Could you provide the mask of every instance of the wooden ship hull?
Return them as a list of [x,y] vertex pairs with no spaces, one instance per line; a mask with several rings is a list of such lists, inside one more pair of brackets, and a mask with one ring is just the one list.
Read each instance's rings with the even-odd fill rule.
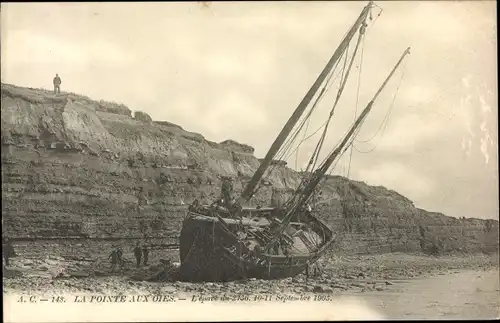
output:
[[273,224],[278,225],[280,221],[280,211],[274,208],[258,209],[243,209],[244,216],[237,219],[220,216],[220,208],[215,211],[205,207],[201,210],[191,211],[183,222],[180,239],[181,272],[185,280],[196,281],[229,281],[247,278],[268,279],[279,279],[295,276],[303,272],[311,265],[318,260],[334,241],[334,233],[320,220],[311,214],[302,213],[294,216],[284,235],[287,247],[282,245],[261,254],[257,251],[271,239]]

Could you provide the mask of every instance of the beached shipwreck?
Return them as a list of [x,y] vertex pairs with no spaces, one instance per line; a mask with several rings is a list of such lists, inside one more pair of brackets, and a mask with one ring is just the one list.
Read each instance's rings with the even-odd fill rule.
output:
[[[407,48],[393,69],[365,108],[350,127],[346,135],[333,150],[329,152],[323,160],[319,160],[329,123],[346,84],[353,63],[368,26],[367,20],[373,21],[371,10],[376,6],[371,1],[362,11],[358,18],[349,30],[319,76],[298,106],[273,143],[267,154],[239,197],[233,198],[227,191],[221,198],[210,205],[200,205],[197,200],[190,206],[186,217],[183,221],[180,237],[180,248],[181,274],[185,280],[196,281],[228,281],[246,278],[277,279],[295,276],[305,271],[321,257],[335,241],[336,236],[333,230],[314,213],[309,204],[318,192],[318,188],[332,166],[350,146],[377,98],[405,57],[410,52]],[[310,158],[307,168],[302,174],[301,182],[289,199],[281,207],[244,207],[259,188],[265,175],[272,171],[272,161],[281,158],[288,152],[327,89],[335,72],[341,69],[342,75],[335,102],[322,128],[321,136]],[[348,47],[357,33],[357,43],[352,52],[348,54]]]

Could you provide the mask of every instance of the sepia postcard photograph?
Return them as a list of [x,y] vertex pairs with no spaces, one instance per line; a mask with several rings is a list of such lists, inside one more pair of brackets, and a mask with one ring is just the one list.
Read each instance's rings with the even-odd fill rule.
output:
[[471,320],[500,319],[498,145],[497,22],[495,1],[309,1],[9,2],[1,3],[1,137],[3,322],[106,322],[199,321]]

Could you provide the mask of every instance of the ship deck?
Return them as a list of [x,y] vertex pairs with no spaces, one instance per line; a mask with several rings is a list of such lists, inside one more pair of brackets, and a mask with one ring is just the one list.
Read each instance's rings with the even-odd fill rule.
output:
[[[247,217],[243,217],[240,219],[236,219],[224,218],[224,222],[228,223],[226,224],[245,225],[259,227],[265,227],[270,225],[270,221],[263,217],[253,217],[251,218]],[[197,215],[194,217],[196,220],[210,222],[220,222],[220,220],[216,217],[207,216],[196,213]]]

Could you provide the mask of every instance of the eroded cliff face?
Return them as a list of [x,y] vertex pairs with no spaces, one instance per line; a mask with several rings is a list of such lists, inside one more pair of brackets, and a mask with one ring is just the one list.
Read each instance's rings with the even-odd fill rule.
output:
[[[220,195],[220,176],[231,176],[236,179],[234,189],[238,192],[260,164],[252,147],[229,140],[219,143],[211,142],[199,134],[186,131],[179,126],[165,121],[153,121],[145,113],[132,113],[127,107],[113,103],[97,102],[82,96],[71,94],[56,96],[47,91],[23,88],[2,84],[1,132],[2,148],[2,211],[4,235],[20,238],[35,237],[63,237],[84,236],[92,238],[117,238],[148,237],[176,239],[188,204],[196,198],[208,204]],[[411,201],[395,192],[382,187],[375,187],[338,177],[331,177],[324,183],[322,199],[327,201],[317,206],[317,210],[339,233],[336,251],[373,253],[395,251],[454,252],[495,252],[498,248],[498,220],[457,219],[415,208]],[[273,170],[264,181],[252,204],[269,205],[281,199],[298,184],[301,176],[281,163],[274,163]]]

